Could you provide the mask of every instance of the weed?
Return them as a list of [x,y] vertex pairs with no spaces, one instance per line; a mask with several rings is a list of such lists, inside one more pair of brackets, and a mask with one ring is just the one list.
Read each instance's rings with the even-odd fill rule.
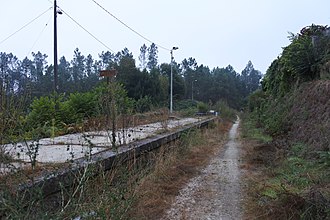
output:
[[163,131],[167,131],[168,130],[169,118],[169,110],[166,108],[162,108],[164,109],[160,109],[160,113],[159,120],[161,124],[161,126],[163,130]]
[[330,151],[321,151],[320,153],[319,151],[320,159],[320,163],[324,164],[324,166],[329,167],[330,165]]
[[242,131],[243,131],[242,137],[262,142],[263,143],[271,142],[272,141],[272,137],[264,132],[262,128],[259,128],[256,126],[257,122],[252,118],[247,118],[247,116],[245,115],[243,115]]
[[199,130],[193,130],[183,135],[176,144],[161,149],[155,156],[155,165],[151,172],[143,178],[141,180],[137,188],[137,199],[132,206],[129,217],[133,219],[159,219],[163,214],[166,209],[168,209],[173,200],[185,183],[186,184],[189,179],[198,174],[199,170],[206,165],[212,155],[217,151],[224,141],[229,128],[228,123],[217,123],[215,128],[206,130],[204,132]]
[[[329,200],[330,202],[329,172],[327,168],[328,152],[326,151],[319,152],[319,157],[314,157],[310,146],[302,142],[292,143],[287,146],[285,152],[282,156],[277,158],[270,163],[269,154],[275,159],[277,150],[273,151],[269,151],[269,147],[257,147],[265,145],[259,143],[264,143],[265,139],[257,135],[262,129],[256,127],[253,116],[248,118],[243,117],[243,127],[242,132],[244,137],[245,153],[246,167],[248,168],[248,175],[246,178],[249,183],[249,187],[246,190],[249,199],[246,205],[247,214],[248,218],[266,219],[325,219],[329,218]],[[258,158],[259,163],[255,163],[255,158]],[[271,142],[266,145],[273,145]]]

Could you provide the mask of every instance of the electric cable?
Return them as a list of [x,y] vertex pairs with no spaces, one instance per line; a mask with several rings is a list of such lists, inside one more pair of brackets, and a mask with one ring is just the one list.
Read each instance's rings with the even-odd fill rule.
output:
[[97,2],[94,0],[92,0],[94,3],[107,13],[123,25],[130,30],[145,40],[151,43],[153,43],[160,48],[165,50],[169,51],[171,50],[167,48],[155,43],[135,30],[128,25],[124,22],[122,21],[110,12]]
[[13,33],[11,34],[3,40],[1,42],[0,40],[0,45],[7,40],[20,31],[25,28],[39,18],[46,13],[51,9],[54,7],[51,7],[45,11],[29,22],[19,29]]
[[39,40],[46,28],[47,28],[48,24],[50,21],[52,17],[52,15],[51,15],[46,24],[42,30],[39,34],[36,40],[33,44],[30,50],[29,51],[27,57],[29,55],[36,44]]
[[58,8],[67,16],[75,23],[86,32],[92,37],[105,47],[109,50],[114,53],[114,50],[113,50],[100,40],[94,35],[85,28],[74,19],[67,13],[62,9],[59,6]]

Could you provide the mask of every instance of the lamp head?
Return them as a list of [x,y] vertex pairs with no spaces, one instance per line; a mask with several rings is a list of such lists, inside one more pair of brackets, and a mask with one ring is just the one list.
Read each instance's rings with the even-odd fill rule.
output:
[[172,50],[176,50],[180,48],[177,47],[173,47]]

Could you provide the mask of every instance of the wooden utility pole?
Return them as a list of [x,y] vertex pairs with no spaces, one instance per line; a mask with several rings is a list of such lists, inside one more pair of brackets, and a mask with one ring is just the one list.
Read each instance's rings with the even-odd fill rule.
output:
[[56,0],[54,0],[54,92],[56,96],[58,92],[58,66],[57,49],[57,4]]

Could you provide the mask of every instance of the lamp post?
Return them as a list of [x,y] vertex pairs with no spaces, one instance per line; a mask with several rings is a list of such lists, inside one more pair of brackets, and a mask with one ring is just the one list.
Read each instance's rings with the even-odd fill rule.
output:
[[195,80],[192,81],[192,91],[191,89],[192,93],[191,97],[192,101],[194,100],[193,95],[193,88],[194,82],[195,82],[199,81],[195,79]]
[[170,113],[174,112],[173,111],[173,50],[176,50],[180,48],[176,47],[173,47],[170,52],[171,56],[171,64],[170,62],[171,69],[170,84]]

